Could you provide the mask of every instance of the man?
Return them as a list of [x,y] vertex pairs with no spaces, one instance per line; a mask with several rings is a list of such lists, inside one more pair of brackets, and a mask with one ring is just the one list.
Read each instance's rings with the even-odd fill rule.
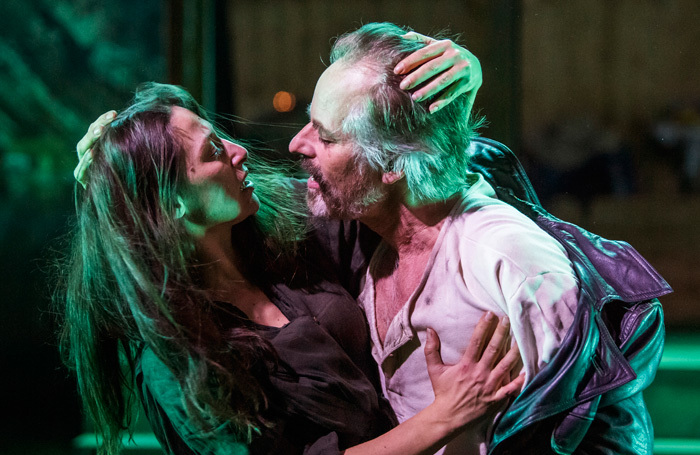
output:
[[[320,76],[310,109],[311,122],[291,141],[290,150],[305,156],[304,164],[309,173],[308,200],[312,215],[359,220],[382,237],[382,242],[372,257],[359,300],[368,317],[373,341],[373,355],[382,369],[384,390],[399,420],[406,420],[432,401],[432,390],[419,346],[424,345],[429,326],[440,334],[444,361],[455,362],[480,315],[487,310],[510,318],[515,338],[521,350],[528,378],[552,357],[573,319],[578,289],[576,276],[562,247],[518,211],[494,198],[493,189],[476,174],[468,175],[466,150],[474,130],[469,121],[470,100],[463,96],[433,115],[401,89],[392,67],[417,44],[400,38],[403,30],[387,25],[371,24],[336,41],[331,57],[332,65]],[[463,454],[484,452],[489,428],[485,425],[478,434],[465,434],[446,447],[460,447]]]
[[[339,39],[332,48],[331,65],[319,78],[310,109],[310,122],[290,143],[290,152],[302,154],[304,166],[309,173],[307,199],[312,215],[346,220],[357,219],[380,236],[382,241],[370,257],[358,298],[366,313],[373,341],[372,353],[381,370],[383,390],[401,422],[432,402],[432,391],[420,347],[425,344],[431,327],[440,334],[442,356],[447,363],[455,362],[480,315],[487,310],[508,317],[521,352],[528,381],[552,361],[574,320],[579,304],[579,278],[562,244],[514,207],[499,200],[493,188],[480,175],[469,173],[467,149],[475,129],[468,119],[474,93],[459,97],[432,115],[426,105],[414,101],[394,71],[394,64],[423,44],[402,38],[403,30],[390,24],[369,24]],[[486,454],[494,423],[492,419],[478,428],[471,428],[442,449],[441,453]],[[543,442],[549,448],[549,437]]]

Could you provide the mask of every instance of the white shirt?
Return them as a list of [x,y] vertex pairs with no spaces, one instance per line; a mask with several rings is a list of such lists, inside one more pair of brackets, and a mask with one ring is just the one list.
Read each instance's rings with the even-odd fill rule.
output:
[[[358,301],[367,314],[372,340],[372,354],[380,367],[383,390],[401,422],[407,419],[434,401],[434,395],[427,371],[423,350],[427,327],[434,328],[440,337],[442,358],[445,363],[452,364],[458,361],[465,350],[476,324],[485,311],[489,310],[500,316],[506,314],[510,319],[512,332],[521,352],[527,381],[553,356],[573,321],[578,297],[578,283],[571,264],[562,246],[534,223],[514,208],[496,199],[493,189],[480,175],[472,175],[473,185],[465,190],[441,228],[419,285],[391,322],[383,346],[377,332],[374,283],[371,273],[375,263],[387,246],[383,242],[372,257]],[[461,434],[438,453],[451,454],[486,454],[488,438],[492,431],[491,425],[482,434]]]

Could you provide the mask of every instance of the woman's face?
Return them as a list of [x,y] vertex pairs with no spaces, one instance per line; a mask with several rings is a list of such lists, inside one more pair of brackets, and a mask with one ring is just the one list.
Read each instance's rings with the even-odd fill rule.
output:
[[247,149],[229,141],[221,140],[216,134],[211,124],[187,109],[175,106],[172,110],[170,122],[179,134],[186,154],[185,159],[186,167],[187,185],[180,197],[184,219],[197,228],[204,230],[223,223],[235,224],[256,213],[259,207],[259,201],[253,193],[253,185],[246,179],[247,171],[243,164],[247,158]]

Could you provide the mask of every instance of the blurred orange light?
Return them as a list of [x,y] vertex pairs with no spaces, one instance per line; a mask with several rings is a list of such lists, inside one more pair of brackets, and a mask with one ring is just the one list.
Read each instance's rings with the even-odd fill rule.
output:
[[289,92],[283,91],[279,91],[274,95],[273,100],[273,106],[276,111],[281,112],[290,112],[294,108],[296,103],[296,99],[295,95]]

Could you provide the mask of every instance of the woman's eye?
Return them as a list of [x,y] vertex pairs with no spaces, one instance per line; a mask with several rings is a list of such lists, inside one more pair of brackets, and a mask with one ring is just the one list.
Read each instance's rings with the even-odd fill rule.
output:
[[212,148],[212,156],[217,158],[223,155],[223,148],[215,143],[214,141],[210,141],[210,144]]

